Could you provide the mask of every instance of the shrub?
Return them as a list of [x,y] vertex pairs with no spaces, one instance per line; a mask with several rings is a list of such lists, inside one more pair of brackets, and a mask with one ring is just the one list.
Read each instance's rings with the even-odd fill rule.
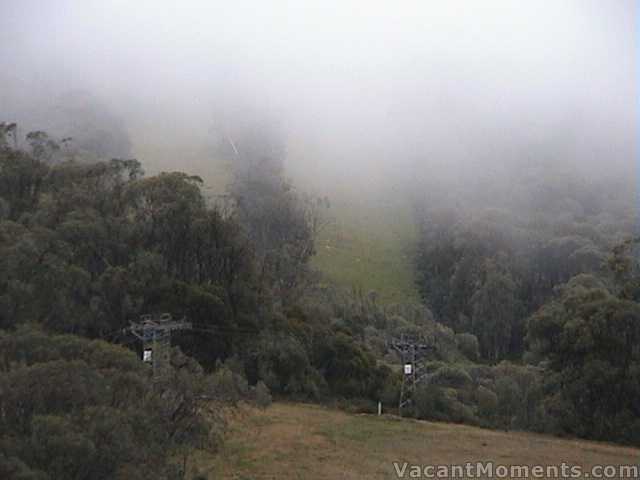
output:
[[[192,359],[179,355],[172,357],[172,365],[162,382],[154,385],[149,380],[150,369],[137,359],[133,353],[121,347],[68,335],[48,335],[38,331],[22,329],[14,333],[0,332],[0,346],[3,368],[0,372],[0,411],[5,412],[0,418],[0,478],[90,478],[95,480],[141,478],[136,472],[143,469],[149,478],[168,478],[164,473],[174,469],[175,458],[180,452],[201,447],[207,439],[207,433],[222,426],[221,419],[203,413],[201,399],[211,397],[209,380]],[[174,359],[182,365],[175,369]]]
[[474,415],[470,407],[462,403],[456,398],[457,394],[456,389],[447,389],[434,385],[427,385],[418,389],[414,396],[414,414],[420,418],[440,421],[453,422],[460,422],[472,424],[477,424],[478,420]]
[[394,376],[390,376],[384,386],[380,394],[379,402],[380,400],[386,408],[393,408],[397,407],[399,399],[400,393],[400,382],[399,377]]
[[434,420],[445,421],[449,421],[448,413],[449,409],[447,404],[448,400],[441,388],[434,385],[425,385],[418,388],[414,395],[414,405],[415,415],[419,418]]
[[474,362],[478,360],[479,356],[479,343],[477,338],[475,335],[468,333],[460,333],[455,336],[457,346],[463,355],[468,359]]
[[476,389],[476,398],[478,406],[478,414],[483,417],[489,420],[493,420],[497,414],[498,402],[498,396],[491,390],[481,385]]
[[217,369],[210,377],[211,387],[217,398],[230,403],[234,404],[246,396],[248,389],[246,378],[232,372],[226,365],[219,364]]
[[257,405],[262,408],[266,408],[271,405],[272,401],[272,397],[268,388],[264,382],[260,381],[256,384],[255,393],[255,400]]
[[432,376],[430,382],[435,385],[454,387],[459,388],[464,387],[472,383],[472,380],[470,376],[466,371],[459,367],[446,365],[437,370]]
[[445,362],[437,360],[433,361],[429,361],[424,364],[425,372],[426,373],[431,375],[447,365]]
[[467,370],[474,382],[481,383],[486,381],[491,382],[496,378],[497,374],[496,370],[490,366],[486,365],[472,365],[467,368]]
[[498,414],[500,418],[500,425],[506,429],[510,428],[514,422],[521,406],[521,397],[519,388],[515,380],[509,377],[502,377],[496,381],[495,386],[498,399]]

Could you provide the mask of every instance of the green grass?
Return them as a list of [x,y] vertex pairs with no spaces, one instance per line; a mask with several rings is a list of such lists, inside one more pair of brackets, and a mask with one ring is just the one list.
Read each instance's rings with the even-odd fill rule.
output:
[[412,263],[413,251],[417,236],[409,205],[399,201],[386,203],[369,201],[349,200],[347,195],[339,195],[340,200],[334,202],[327,214],[329,222],[319,235],[316,255],[312,261],[313,265],[326,275],[329,280],[344,287],[362,289],[365,293],[372,290],[377,292],[382,303],[396,303],[417,301],[418,297],[414,282],[414,272]]

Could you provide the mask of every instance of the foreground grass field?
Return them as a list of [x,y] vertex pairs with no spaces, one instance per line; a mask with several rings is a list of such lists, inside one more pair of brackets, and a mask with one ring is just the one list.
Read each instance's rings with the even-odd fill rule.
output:
[[393,462],[416,464],[463,464],[467,462],[490,461],[504,465],[559,465],[563,462],[581,466],[585,470],[599,464],[627,465],[640,463],[640,450],[588,441],[568,440],[528,433],[492,431],[466,426],[401,419],[389,416],[354,415],[317,406],[285,403],[277,403],[264,411],[246,408],[238,410],[232,419],[227,440],[222,450],[216,456],[201,451],[191,464],[192,474],[198,472],[210,479],[289,479],[329,480],[340,479],[397,479]]

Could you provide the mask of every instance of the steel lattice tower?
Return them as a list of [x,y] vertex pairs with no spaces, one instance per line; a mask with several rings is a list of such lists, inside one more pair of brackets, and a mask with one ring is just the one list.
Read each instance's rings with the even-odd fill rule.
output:
[[166,379],[170,371],[171,339],[171,332],[179,330],[191,329],[192,325],[184,319],[177,321],[173,320],[171,315],[167,313],[155,316],[147,314],[140,317],[140,322],[131,322],[130,332],[142,341],[143,347],[143,361],[151,363],[153,370],[153,378],[156,383]]
[[401,357],[403,366],[403,372],[400,397],[398,409],[401,416],[404,407],[411,404],[413,399],[413,395],[419,383],[425,379],[427,374],[425,367],[427,353],[437,350],[435,344],[432,339],[428,341],[415,337],[401,335],[400,339],[394,337],[390,342],[390,347],[399,353]]

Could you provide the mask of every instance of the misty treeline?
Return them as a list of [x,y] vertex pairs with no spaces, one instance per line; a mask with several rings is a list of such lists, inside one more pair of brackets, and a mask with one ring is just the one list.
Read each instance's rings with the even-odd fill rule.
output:
[[[638,244],[634,202],[635,193],[626,179],[583,177],[579,170],[569,170],[559,162],[510,171],[510,182],[495,182],[490,189],[468,190],[455,201],[444,205],[435,198],[416,197],[420,236],[416,259],[417,281],[422,297],[439,321],[460,335],[468,335],[477,346],[478,361],[494,368],[480,367],[461,368],[459,381],[467,385],[456,392],[462,401],[453,415],[465,420],[479,413],[492,423],[613,441],[640,442],[640,317],[638,281]],[[432,417],[438,408],[445,417],[451,408],[444,399],[446,391],[428,388],[423,392],[428,406],[424,414]],[[501,378],[500,371],[512,373]]]

